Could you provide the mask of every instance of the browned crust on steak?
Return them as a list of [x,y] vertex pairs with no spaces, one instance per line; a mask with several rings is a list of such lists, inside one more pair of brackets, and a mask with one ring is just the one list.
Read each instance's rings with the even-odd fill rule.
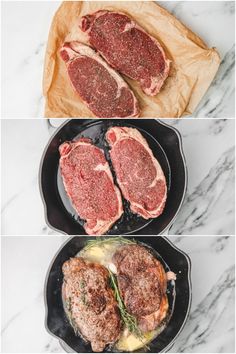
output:
[[113,261],[117,269],[118,277],[118,285],[128,311],[138,319],[140,329],[144,332],[155,329],[160,322],[165,318],[168,308],[168,302],[166,294],[167,280],[165,271],[162,265],[151,253],[147,248],[139,245],[126,245],[120,247],[115,253],[113,257]]
[[88,262],[81,258],[72,258],[63,264],[63,271],[64,277],[62,293],[66,305],[66,309],[75,330],[79,331],[85,339],[91,342],[93,352],[101,352],[107,344],[113,343],[119,338],[121,327],[121,321],[117,303],[112,290],[109,285],[109,273],[106,268],[98,264]]
[[141,330],[144,333],[152,330],[158,326],[165,318],[169,307],[167,295],[166,294],[162,296],[162,297],[159,308],[156,312],[151,313],[150,315],[142,316],[139,319],[139,327]]

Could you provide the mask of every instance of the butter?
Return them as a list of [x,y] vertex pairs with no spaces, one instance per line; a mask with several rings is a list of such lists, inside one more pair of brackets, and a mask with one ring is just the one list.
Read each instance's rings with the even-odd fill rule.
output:
[[148,344],[156,335],[156,332],[154,331],[148,332],[144,334],[143,333],[143,338],[141,339],[137,337],[133,334],[129,333],[128,335],[126,334],[127,332],[128,331],[124,330],[121,336],[116,345],[116,348],[121,351],[127,351],[131,352],[141,348]]

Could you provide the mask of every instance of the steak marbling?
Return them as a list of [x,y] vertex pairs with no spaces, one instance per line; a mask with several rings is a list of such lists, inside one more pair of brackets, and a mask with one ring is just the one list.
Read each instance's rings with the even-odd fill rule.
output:
[[137,100],[132,91],[120,75],[114,70],[91,48],[79,42],[73,41],[75,42],[65,43],[61,49],[60,52],[62,58],[66,63],[68,75],[75,90],[93,113],[98,117],[108,118],[115,117],[137,117],[139,114],[139,108]]
[[143,91],[148,95],[154,96],[159,92],[164,82],[168,76],[170,64],[160,43],[153,37],[147,33],[135,22],[124,13],[101,10],[91,14],[84,16],[80,22],[81,29],[88,34],[89,43],[102,55],[111,66],[123,74],[139,82]]
[[163,211],[167,196],[166,180],[160,165],[154,156],[145,139],[137,129],[125,127],[111,127],[106,134],[106,139],[111,147],[110,154],[112,162],[117,178],[117,182],[124,196],[130,203],[130,207],[133,212],[139,214],[145,219],[154,218],[160,215]]
[[123,209],[120,191],[114,184],[113,178],[107,161],[102,150],[92,144],[91,140],[87,138],[82,138],[74,142],[66,142],[59,146],[60,158],[60,167],[64,185],[68,196],[74,208],[77,212],[81,219],[86,220],[84,227],[87,233],[93,235],[101,235],[108,231],[111,227],[122,215]]

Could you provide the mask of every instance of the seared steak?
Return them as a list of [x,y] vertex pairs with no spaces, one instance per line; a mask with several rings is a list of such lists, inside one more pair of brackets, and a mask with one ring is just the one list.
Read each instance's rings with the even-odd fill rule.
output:
[[126,307],[129,312],[137,318],[140,329],[144,332],[155,329],[158,325],[166,316],[168,308],[168,302],[166,294],[167,282],[166,274],[162,265],[151,253],[147,248],[139,245],[126,245],[119,248],[118,249],[113,256],[113,261],[117,269],[117,274],[119,289],[124,301]]
[[117,303],[115,300],[112,289],[109,286],[109,274],[105,267],[98,264],[88,262],[81,258],[72,258],[63,264],[63,272],[64,276],[63,289],[63,298],[66,305],[66,310],[69,316],[74,329],[79,331],[85,339],[91,342],[93,352],[101,352],[107,344],[113,343],[118,339],[121,328],[121,321]]

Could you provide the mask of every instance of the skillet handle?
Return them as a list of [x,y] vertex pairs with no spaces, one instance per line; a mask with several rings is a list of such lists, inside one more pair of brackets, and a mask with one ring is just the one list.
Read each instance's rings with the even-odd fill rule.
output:
[[52,135],[57,128],[64,123],[67,119],[62,119],[52,118],[48,118],[50,119],[45,119],[45,123],[47,127],[47,129],[50,135]]
[[48,131],[50,136],[52,135],[56,128],[56,126],[55,128],[51,121],[51,119],[44,119],[44,124],[46,127],[47,131]]
[[169,224],[169,227],[164,231],[164,235],[169,236],[171,236],[170,231],[173,225],[172,223],[170,226]]
[[74,352],[64,341],[60,340],[59,341],[59,342],[61,346],[66,353],[74,353]]

